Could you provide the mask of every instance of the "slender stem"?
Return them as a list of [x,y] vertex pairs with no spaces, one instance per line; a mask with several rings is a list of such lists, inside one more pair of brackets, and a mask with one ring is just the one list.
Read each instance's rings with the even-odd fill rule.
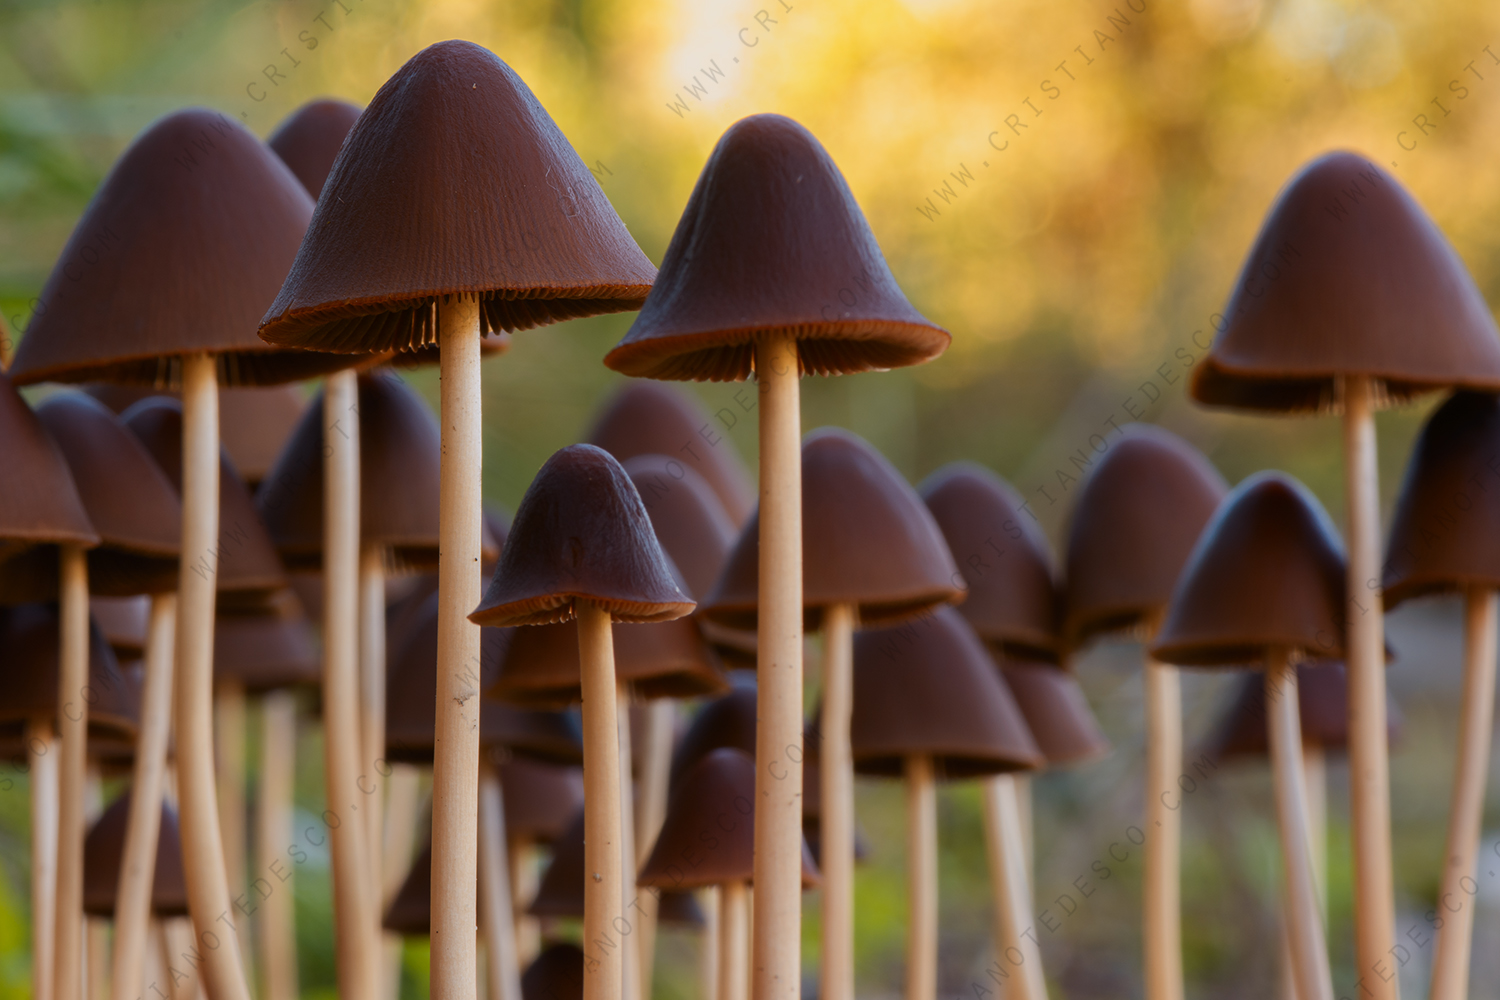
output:
[[701,996],[708,998],[718,998],[720,988],[719,976],[721,945],[720,937],[722,892],[719,886],[709,886],[699,890],[699,900],[704,913],[704,924],[700,935],[699,976]]
[[625,940],[623,959],[623,1000],[641,1000],[642,995],[639,939],[637,933],[641,919],[640,893],[636,883],[637,869],[635,834],[635,799],[633,775],[634,760],[630,706],[632,700],[627,684],[618,682],[616,695],[617,729],[619,744],[620,777],[622,880],[622,910],[625,922],[620,930]]
[[364,542],[361,547],[359,566],[359,706],[361,750],[359,768],[362,789],[373,788],[367,809],[361,809],[365,822],[366,855],[370,868],[370,886],[383,886],[383,802],[386,785],[384,758],[386,699],[385,694],[386,662],[384,546],[378,542]]
[[1183,1000],[1184,992],[1181,940],[1180,883],[1181,795],[1176,783],[1181,775],[1183,751],[1181,685],[1178,669],[1147,657],[1144,666],[1145,705],[1147,724],[1146,828],[1150,833],[1146,840],[1143,873],[1144,928],[1143,934],[1146,993],[1147,1000]]
[[292,883],[293,867],[286,864],[284,845],[292,842],[297,724],[296,696],[286,689],[266,693],[261,700],[263,733],[262,737],[256,847],[257,855],[256,871],[271,884],[271,890],[256,906],[263,975],[261,980],[264,1000],[298,1000],[298,973]]
[[[420,804],[420,772],[416,766],[408,764],[392,764],[385,804],[381,898],[380,910],[383,916],[400,890],[412,860],[416,845],[417,825],[415,820]],[[401,980],[403,940],[398,934],[386,933],[383,937],[383,952],[380,985],[382,1000],[399,1000]]]
[[33,997],[37,1000],[51,1000],[53,993],[55,945],[58,842],[58,744],[51,717],[40,716],[28,722],[26,738],[30,784],[32,935]]
[[508,838],[508,854],[516,935],[517,963],[520,968],[526,969],[541,951],[541,930],[539,920],[527,912],[539,887],[539,875],[536,856],[537,846],[531,838],[512,833]]
[[75,545],[60,546],[60,647],[58,681],[59,765],[58,852],[54,948],[54,994],[57,1000],[83,1000],[82,972],[84,965],[82,891],[83,845],[85,825],[83,794],[86,764],[89,613],[87,567],[83,550]]
[[[237,677],[221,676],[215,679],[214,701],[216,774],[218,795],[219,822],[223,844],[227,881],[232,897],[237,900],[244,898],[247,891],[248,864],[247,849],[248,817],[246,794],[246,696],[243,684]],[[250,920],[236,919],[236,930],[242,955],[251,956]],[[246,959],[245,970],[251,993],[255,993],[255,969],[253,961]]]
[[1007,982],[1013,1000],[1046,1000],[1047,992],[1032,914],[1030,880],[1025,861],[1018,800],[1013,776],[1001,774],[987,779],[982,784],[987,855],[996,907],[996,961],[1010,976]]
[[616,685],[610,613],[592,602],[580,601],[576,607],[581,669],[585,799],[585,897],[583,947],[585,955],[584,1000],[619,1000],[623,996],[628,927],[624,913],[622,784]]
[[850,727],[853,699],[853,637],[857,608],[851,604],[835,604],[824,609],[824,674],[819,749],[821,788],[821,875],[822,958],[820,996],[829,1000],[855,1000],[853,943],[854,791]]
[[750,977],[748,971],[748,892],[744,882],[730,882],[719,886],[718,945],[718,977],[717,1000],[746,1000]]
[[[665,818],[676,712],[675,703],[670,699],[662,698],[646,703],[642,739],[639,807],[636,811],[635,834],[635,856],[637,869],[645,864],[656,842]],[[639,974],[642,996],[649,1000],[652,993],[659,893],[649,891],[636,893],[636,935],[639,945]]]
[[909,898],[906,983],[906,1000],[936,1000],[938,931],[938,859],[936,801],[933,760],[927,755],[912,755],[905,760],[907,803],[908,894]]
[[498,771],[487,761],[481,761],[480,774],[479,845],[479,912],[486,953],[487,1000],[521,1000],[520,981],[507,859],[503,792]]

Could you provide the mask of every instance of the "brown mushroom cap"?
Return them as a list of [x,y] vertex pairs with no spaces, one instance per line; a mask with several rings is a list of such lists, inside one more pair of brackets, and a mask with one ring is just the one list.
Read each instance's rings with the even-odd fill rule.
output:
[[[437,677],[438,594],[430,594],[397,648],[391,648],[388,662],[386,734],[387,758],[393,762],[431,763],[434,753]],[[532,711],[481,699],[480,738],[482,746],[508,746],[513,752],[549,762],[570,765],[582,762],[582,739],[578,721],[567,713]],[[481,637],[480,688],[489,687],[493,682],[513,630],[484,630]]]
[[989,653],[958,610],[942,605],[921,619],[901,626],[858,632],[854,641],[854,681],[850,741],[857,773],[900,777],[908,756],[931,756],[939,776],[960,778],[1041,768],[1046,761],[1009,689],[1001,680]]
[[[231,594],[248,606],[263,606],[273,593],[289,583],[251,495],[226,453],[220,448],[219,544],[215,552],[188,556],[196,567],[216,568],[216,586],[220,596]],[[179,400],[158,396],[139,401],[120,416],[123,423],[141,441],[179,494],[182,481],[182,409]]]
[[1201,532],[1228,490],[1221,476],[1202,455],[1177,436],[1152,425],[1132,424],[1113,442],[1083,484],[1072,515],[1067,541],[1064,632],[1074,646],[1102,633],[1133,628],[1166,607],[1180,573]]
[[[755,763],[753,757],[736,748],[724,747],[710,752],[686,773],[671,797],[662,829],[647,861],[639,871],[638,884],[662,889],[681,890],[752,880],[754,847]],[[821,880],[804,839],[802,846],[802,888],[816,887]]]
[[969,591],[959,610],[981,637],[1008,654],[1056,662],[1062,653],[1059,632],[1061,602],[1054,579],[1052,553],[1034,518],[1022,512],[1023,503],[1013,488],[990,470],[972,463],[955,463],[937,470],[918,489],[942,532]]
[[543,763],[515,756],[499,766],[506,830],[509,836],[545,842],[550,842],[562,835],[583,804],[583,787],[581,769]]
[[582,1000],[584,991],[584,953],[577,945],[570,943],[553,943],[543,950],[521,976],[521,1000]]
[[[937,604],[963,597],[961,576],[936,521],[916,493],[882,455],[859,437],[841,428],[827,427],[806,435],[802,450],[803,597],[805,626],[809,632],[820,628],[823,608],[838,603],[857,604],[863,624],[885,624],[915,615]],[[745,527],[713,591],[704,600],[705,614],[715,622],[743,629],[755,629],[758,603],[759,531],[758,509]]]
[[617,461],[596,446],[581,444],[562,449],[548,459],[529,487],[516,514],[498,569],[470,620],[485,626],[535,625],[572,620],[575,600],[591,600],[607,608],[616,622],[655,622],[676,619],[693,612],[694,603],[680,590],[636,488]]
[[82,392],[62,392],[49,397],[35,412],[66,458],[91,524],[101,539],[101,545],[88,552],[90,592],[111,596],[171,592],[177,589],[181,530],[179,501],[175,489],[138,439],[101,403]]
[[382,923],[383,929],[404,936],[426,936],[430,934],[431,870],[432,850],[430,838],[414,859],[406,877],[385,913]]
[[216,678],[234,678],[248,691],[256,693],[283,688],[318,685],[321,678],[321,659],[311,634],[311,627],[294,595],[288,589],[277,593],[272,610],[223,611],[217,615],[214,633],[214,673]]
[[774,332],[796,336],[801,371],[826,375],[901,367],[931,360],[946,350],[951,336],[918,313],[899,288],[860,209],[834,161],[805,127],[781,115],[759,114],[739,120],[721,137],[697,182],[667,250],[655,285],[626,337],[606,356],[605,365],[631,376],[676,380],[742,380],[750,376],[754,339]]
[[1160,661],[1186,666],[1263,666],[1268,648],[1285,647],[1314,659],[1344,656],[1345,560],[1338,534],[1318,501],[1301,483],[1283,473],[1265,472],[1246,478],[1226,499],[1204,532],[1180,577],[1167,614],[1151,652]]
[[436,301],[445,294],[480,298],[482,332],[520,330],[572,318],[639,308],[656,274],[565,137],[520,78],[490,51],[467,41],[446,41],[424,48],[383,85],[353,127],[330,173],[296,261],[265,317],[261,335],[274,344],[334,351],[369,353],[412,350],[436,342]]
[[[1345,665],[1338,661],[1300,663],[1297,668],[1300,721],[1303,743],[1328,751],[1343,751],[1348,744],[1348,685]],[[1216,758],[1269,756],[1265,685],[1263,675],[1253,672],[1240,679],[1224,714],[1216,723],[1205,752]],[[1387,696],[1387,739],[1393,743],[1398,739],[1402,725],[1401,713],[1394,700]]]
[[267,145],[287,165],[314,201],[318,199],[327,177],[352,127],[360,114],[360,108],[347,102],[334,99],[319,99],[304,104],[280,124],[267,140]]
[[106,597],[94,595],[90,597],[90,614],[119,660],[138,659],[144,655],[147,638],[151,598],[141,595],[130,597]]
[[[55,718],[59,712],[59,682],[58,671],[60,628],[57,604],[50,602],[37,602],[0,608],[0,722],[24,721],[40,716]],[[89,631],[89,676],[87,688],[69,702],[73,710],[86,705],[90,733],[133,740],[139,726],[140,690],[121,670],[101,630],[91,621]]]
[[245,127],[219,113],[199,108],[177,111],[152,124],[121,156],[82,216],[41,293],[36,313],[16,354],[10,375],[17,383],[111,381],[164,386],[178,383],[182,356],[204,352],[217,355],[219,381],[225,384],[267,384],[303,379],[349,366],[351,359],[328,354],[273,349],[255,335],[259,320],[288,272],[313,210],[311,199],[286,166]]
[[1001,665],[1001,674],[1049,768],[1068,766],[1087,762],[1109,754],[1110,746],[1098,723],[1078,682],[1071,674],[1059,670],[1051,663],[1026,663],[1007,661]]
[[670,768],[669,789],[673,794],[679,787],[684,775],[711,752],[726,747],[738,749],[754,757],[756,745],[757,706],[757,687],[754,675],[742,674],[733,675],[731,692],[702,705],[675,748]]
[[[83,909],[89,916],[113,918],[132,793],[128,790],[112,802],[88,832],[84,842]],[[154,914],[159,917],[179,917],[188,915],[188,905],[177,815],[173,809],[163,801],[154,867],[151,903]]]
[[[744,523],[755,501],[755,490],[733,444],[721,433],[748,416],[750,410],[730,411],[727,426],[721,409],[716,422],[694,398],[678,387],[644,380],[624,384],[600,415],[586,440],[609,452],[623,464],[637,456],[655,454],[666,456],[699,473],[710,485],[736,528]],[[753,409],[756,399],[747,391],[745,401]]]
[[1334,379],[1343,373],[1373,376],[1379,398],[1399,402],[1433,389],[1456,386],[1494,391],[1500,388],[1500,334],[1487,304],[1455,251],[1431,219],[1398,181],[1363,157],[1336,151],[1314,160],[1286,185],[1266,219],[1225,308],[1227,323],[1192,376],[1191,393],[1201,403],[1254,410],[1290,412],[1341,409]]
[[1485,483],[1500,467],[1500,398],[1490,394],[1463,391],[1455,394],[1430,416],[1413,449],[1391,526],[1384,575],[1384,604],[1388,608],[1421,594],[1478,586],[1492,589],[1500,586],[1500,493]]
[[706,595],[718,578],[736,540],[736,529],[708,482],[685,464],[662,455],[649,454],[636,456],[624,461],[624,466],[644,504],[658,541],[683,578],[686,593],[695,598]]

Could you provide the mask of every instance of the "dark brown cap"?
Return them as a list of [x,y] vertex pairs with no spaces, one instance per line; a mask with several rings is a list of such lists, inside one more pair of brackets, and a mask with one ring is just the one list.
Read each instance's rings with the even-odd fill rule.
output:
[[480,298],[482,331],[527,329],[566,319],[639,308],[656,274],[567,140],[521,79],[493,53],[468,41],[445,41],[423,49],[382,86],[352,129],[331,172],[287,281],[265,315],[262,336],[274,344],[346,352],[409,351],[437,341],[435,301],[444,294]]
[[352,359],[315,352],[275,350],[255,336],[259,321],[288,272],[312,212],[312,200],[286,166],[245,127],[219,113],[200,108],[175,111],[148,128],[121,156],[83,214],[41,293],[37,308],[10,371],[16,383],[102,380],[162,386],[179,383],[181,357],[206,352],[218,356],[218,380],[225,384],[264,384],[294,381],[346,367]]
[[658,921],[701,930],[707,926],[706,917],[693,892],[664,891],[658,895]]
[[[116,798],[89,830],[84,843],[83,906],[86,915],[113,919],[132,794],[128,790]],[[151,903],[153,912],[159,917],[178,917],[189,915],[177,816],[175,811],[163,801],[154,866]]]
[[726,747],[738,749],[754,757],[756,744],[757,704],[757,685],[753,674],[739,673],[732,676],[733,689],[727,694],[703,705],[692,721],[674,751],[670,772],[669,787],[673,792],[678,788],[684,775],[701,760],[715,750]]
[[1057,661],[1061,655],[1060,622],[1061,601],[1054,581],[1053,560],[1047,540],[1036,526],[1036,519],[1022,512],[1023,501],[1008,483],[983,466],[968,462],[948,465],[929,476],[918,489],[940,528],[969,590],[959,609],[981,637],[1012,655]]
[[1412,451],[1390,531],[1384,575],[1384,601],[1387,608],[1420,594],[1478,586],[1492,589],[1500,587],[1500,492],[1485,483],[1500,470],[1500,398],[1490,394],[1463,391],[1456,393],[1430,416]]
[[[1348,685],[1345,665],[1338,660],[1301,663],[1297,666],[1299,708],[1303,743],[1329,751],[1343,751],[1348,744]],[[1226,711],[1216,724],[1205,753],[1216,758],[1269,755],[1265,681],[1262,674],[1252,673],[1238,679]],[[1403,720],[1395,701],[1387,696],[1387,722],[1388,740],[1393,743],[1399,738]]]
[[[862,624],[881,624],[913,616],[937,604],[963,598],[963,581],[938,525],[919,497],[883,456],[861,438],[841,428],[826,427],[808,434],[802,447],[803,601],[807,631],[820,629],[823,609],[835,603],[857,603]],[[759,531],[758,510],[746,525],[713,592],[703,600],[706,615],[716,622],[742,629],[755,628],[758,601]]]
[[657,282],[630,331],[605,359],[607,366],[631,376],[683,380],[742,380],[750,375],[755,337],[785,332],[798,338],[800,368],[807,373],[836,374],[902,367],[930,360],[945,351],[951,336],[918,313],[900,290],[859,207],[834,161],[806,128],[792,120],[772,113],[740,119],[722,136],[698,180],[666,252]]
[[1201,403],[1256,410],[1289,412],[1340,409],[1334,376],[1358,373],[1374,377],[1379,398],[1397,403],[1426,391],[1453,386],[1500,390],[1500,336],[1489,308],[1452,246],[1416,201],[1393,177],[1364,157],[1336,151],[1311,162],[1284,188],[1264,223],[1224,311],[1227,320],[1192,379],[1191,393]]
[[426,936],[430,934],[430,923],[432,846],[429,839],[413,861],[406,877],[383,917],[382,925],[385,930],[404,936]]
[[269,610],[221,611],[216,618],[214,637],[214,671],[216,678],[234,678],[250,692],[260,692],[282,688],[318,685],[321,678],[321,660],[312,636],[310,625],[292,591],[284,590],[275,594],[273,607]]
[[347,102],[334,99],[321,99],[306,103],[280,124],[267,140],[267,145],[288,166],[315,202],[349,132],[361,113],[359,108]]
[[[258,604],[289,582],[250,493],[222,448],[220,458],[219,545],[214,553],[187,554],[193,566],[217,569],[216,585],[219,594],[241,594],[246,602]],[[139,401],[121,415],[121,420],[140,440],[164,472],[172,487],[180,493],[182,478],[182,408],[179,400],[158,396]]]
[[[0,721],[22,721],[37,717],[56,717],[59,711],[59,678],[58,671],[60,628],[57,604],[49,602],[35,602],[0,609]],[[139,725],[139,687],[121,672],[113,653],[100,630],[91,620],[89,631],[89,677],[87,690],[79,692],[71,710],[87,705],[89,733],[111,734],[133,739]]]
[[522,500],[496,572],[479,607],[468,617],[477,624],[493,626],[534,625],[572,620],[575,600],[586,599],[605,606],[619,622],[655,622],[676,619],[693,612],[694,602],[680,590],[636,488],[615,458],[593,445],[579,444],[557,451],[541,468]]
[[176,591],[181,532],[179,499],[174,487],[141,443],[105,405],[81,392],[56,392],[38,407],[36,414],[67,459],[77,491],[102,544],[88,552],[90,592],[112,596]]
[[[430,763],[434,752],[437,679],[438,594],[430,594],[398,648],[389,649],[386,734],[388,760],[399,762]],[[567,713],[531,711],[481,699],[480,740],[486,746],[505,746],[517,753],[560,764],[579,764],[582,759],[581,732],[577,720]],[[492,628],[481,633],[480,689],[491,686],[514,630]]]
[[1075,646],[1100,633],[1134,628],[1167,605],[1178,577],[1201,532],[1228,489],[1221,476],[1203,456],[1179,437],[1152,425],[1131,424],[1113,441],[1085,480],[1072,514],[1066,550],[1065,634]]
[[[361,490],[360,530],[363,540],[384,545],[394,568],[436,571],[438,560],[440,471],[440,428],[428,405],[401,377],[386,369],[358,375],[358,420]],[[310,402],[255,498],[275,546],[290,569],[321,569],[323,540],[323,500],[324,398],[321,392]],[[498,555],[498,544],[486,533],[484,548],[489,559]]]
[[919,619],[896,627],[860,631],[854,639],[854,685],[850,738],[856,771],[865,774],[900,777],[908,756],[930,755],[939,775],[953,779],[1039,768],[1047,762],[982,641],[956,609],[944,605]]
[[[753,880],[755,765],[753,757],[738,749],[723,747],[705,756],[685,774],[670,800],[663,827],[649,857],[638,875],[638,885],[677,890]],[[821,881],[804,840],[802,847],[802,888],[816,887]]]
[[584,953],[576,944],[559,942],[551,944],[528,966],[521,978],[521,1000],[582,1000],[584,980]]
[[581,771],[575,767],[566,767],[514,757],[502,763],[499,770],[504,802],[506,829],[509,835],[550,843],[562,834],[583,805],[583,787]]
[[1187,666],[1263,666],[1268,647],[1284,647],[1312,658],[1340,658],[1344,655],[1345,559],[1337,533],[1317,499],[1298,481],[1282,473],[1266,472],[1249,477],[1233,490],[1207,527],[1181,575],[1151,655],[1164,662]]
[[651,454],[665,455],[700,474],[711,486],[736,528],[743,523],[755,503],[755,490],[736,450],[724,433],[743,420],[750,421],[757,399],[747,388],[740,396],[749,409],[738,402],[733,410],[722,409],[713,417],[682,388],[648,381],[635,381],[624,384],[600,415],[586,440],[606,450],[623,463],[637,456]]
[[138,659],[144,654],[147,638],[151,599],[143,595],[130,597],[112,597],[90,596],[90,614],[119,660]]
[[1110,745],[1099,725],[1077,680],[1070,674],[1049,663],[1007,662],[1002,665],[1001,674],[1049,767],[1061,767],[1087,762],[1109,754]]
[[639,493],[659,542],[680,573],[688,594],[696,599],[707,594],[721,572],[736,538],[736,528],[706,480],[685,464],[662,455],[640,455],[624,461],[624,468]]

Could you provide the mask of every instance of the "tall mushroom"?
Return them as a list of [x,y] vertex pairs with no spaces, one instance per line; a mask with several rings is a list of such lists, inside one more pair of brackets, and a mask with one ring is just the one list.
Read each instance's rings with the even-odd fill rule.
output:
[[[1149,646],[1180,573],[1198,537],[1227,490],[1223,479],[1201,454],[1170,432],[1148,425],[1128,425],[1085,479],[1073,512],[1067,540],[1063,632],[1074,650],[1100,634],[1125,631]],[[1147,1000],[1183,1000],[1180,894],[1181,813],[1166,806],[1182,769],[1181,681],[1175,668],[1146,656],[1143,667],[1147,759],[1145,788],[1147,840],[1143,865],[1143,942]]]
[[1262,473],[1245,480],[1227,497],[1201,537],[1179,579],[1150,655],[1164,662],[1194,667],[1261,667],[1264,671],[1268,724],[1283,864],[1284,896],[1298,997],[1302,1000],[1333,1000],[1331,973],[1311,859],[1296,664],[1302,658],[1335,658],[1344,655],[1344,559],[1336,533],[1317,500],[1299,483],[1280,473]]
[[1447,386],[1500,390],[1500,332],[1484,299],[1443,234],[1401,185],[1378,166],[1352,153],[1335,151],[1310,163],[1286,185],[1265,220],[1216,327],[1220,331],[1191,381],[1191,396],[1200,403],[1261,413],[1342,413],[1349,553],[1348,570],[1352,804],[1357,981],[1371,1000],[1393,1000],[1400,995],[1398,978],[1384,973],[1397,941],[1390,832],[1389,774],[1386,742],[1383,613],[1376,589],[1380,574],[1380,520],[1374,410]]
[[[756,1000],[793,1000],[800,991],[800,888],[801,771],[787,765],[802,744],[802,552],[799,377],[805,373],[840,374],[906,366],[930,360],[945,351],[951,337],[919,314],[901,292],[843,176],[819,142],[801,125],[780,115],[760,114],[739,121],[721,137],[692,193],[664,258],[660,276],[637,321],[605,363],[628,375],[670,380],[744,380],[755,372],[760,426],[758,650],[760,707],[758,741],[754,990]],[[827,957],[840,965],[841,992],[824,992],[824,1000],[852,1000],[848,961]]]
[[[121,886],[133,809],[133,787],[114,800],[89,830],[85,840],[83,906],[87,914],[116,920],[114,944],[117,957],[121,942],[120,912],[118,891]],[[188,916],[188,907],[176,811],[167,802],[158,800],[156,825],[159,832],[154,844],[146,895],[147,911],[142,920],[141,948],[146,946],[146,927],[152,918]],[[144,966],[144,953],[137,958]]]

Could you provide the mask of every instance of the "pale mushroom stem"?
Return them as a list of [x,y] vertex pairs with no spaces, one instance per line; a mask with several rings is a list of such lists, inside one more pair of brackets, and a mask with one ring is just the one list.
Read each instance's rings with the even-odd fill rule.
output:
[[482,759],[480,768],[478,873],[480,894],[479,903],[480,926],[485,946],[487,1000],[521,1000],[520,978],[511,897],[510,876],[506,854],[506,827],[502,786],[496,767]]
[[583,941],[584,959],[584,1000],[621,1000],[624,984],[624,951],[631,946],[622,933],[624,900],[621,786],[616,677],[609,610],[588,601],[577,601],[576,608],[581,670],[585,816],[585,859]]
[[[361,811],[365,824],[366,857],[369,864],[369,886],[383,886],[383,802],[387,788],[387,768],[383,764],[384,757],[386,700],[385,683],[386,655],[384,547],[380,542],[365,542],[361,548],[359,566],[359,707],[361,750],[360,769],[362,790],[371,789],[367,797],[368,807],[363,806]],[[382,989],[377,981],[377,996]]]
[[174,663],[173,635],[176,625],[176,594],[161,594],[152,598],[146,641],[140,724],[133,765],[132,790],[117,887],[111,995],[112,1000],[135,1000],[145,994],[145,961],[165,773],[170,730]]
[[1265,685],[1270,749],[1283,860],[1284,902],[1294,975],[1300,1000],[1332,1000],[1333,992],[1321,912],[1311,857],[1306,789],[1304,781],[1297,671],[1286,648],[1274,647],[1267,651]]
[[481,483],[482,441],[479,314],[478,299],[454,296],[438,303],[440,365],[441,449],[438,653],[432,807],[432,903],[430,992],[432,1000],[476,1000],[477,832],[481,650],[480,629],[466,617],[479,604],[481,581]]
[[51,1000],[53,993],[55,942],[58,809],[58,745],[51,718],[41,716],[28,721],[26,738],[30,787],[32,933],[32,959],[33,997],[37,1000]]
[[1392,862],[1383,613],[1381,595],[1370,585],[1382,575],[1377,459],[1372,380],[1367,375],[1342,375],[1340,389],[1344,405],[1344,450],[1348,535],[1347,594],[1347,657],[1349,700],[1349,763],[1354,872],[1354,916],[1356,936],[1356,977],[1369,1000],[1399,1000],[1399,977],[1388,973],[1396,943]]
[[[385,805],[385,818],[380,912],[384,915],[400,890],[417,846],[417,823],[414,817],[418,814],[421,796],[419,767],[398,763],[392,765]],[[399,934],[385,933],[383,939],[381,1000],[399,1000],[403,941]]]
[[212,1000],[250,1000],[235,929],[238,913],[230,899],[218,819],[212,726],[214,621],[216,594],[220,466],[216,358],[202,352],[182,358],[183,445],[182,450],[182,538],[178,596],[176,693],[174,707],[183,862],[193,926],[192,937],[203,960],[198,971]]
[[[261,700],[263,734],[261,750],[260,781],[257,809],[257,872],[272,883],[270,894],[256,903],[262,976],[261,984],[265,1000],[297,1000],[299,993],[291,867],[285,863],[284,845],[292,842],[296,743],[297,736],[296,695],[288,690],[276,690],[266,693]],[[133,996],[115,1000],[134,1000]]]
[[531,837],[511,833],[508,838],[508,855],[516,936],[517,964],[523,969],[528,967],[541,951],[541,929],[539,919],[526,912],[536,896],[539,885],[539,875],[536,859],[536,845]]
[[1143,864],[1144,968],[1147,1000],[1184,1000],[1184,987],[1181,941],[1180,887],[1181,796],[1177,783],[1181,775],[1183,749],[1181,683],[1178,668],[1146,656],[1143,671],[1147,728],[1146,821],[1147,837]]
[[[1327,780],[1326,758],[1323,748],[1315,744],[1304,743],[1302,764],[1307,804],[1309,845],[1314,882],[1318,895],[1320,910],[1319,916],[1327,933],[1327,902],[1326,883],[1327,861]],[[1283,1000],[1298,1000],[1293,961],[1291,953],[1290,925],[1283,911],[1281,994]]]
[[59,612],[60,644],[58,681],[59,779],[57,880],[54,943],[54,996],[59,1000],[83,1000],[82,972],[84,967],[82,894],[83,844],[85,831],[84,794],[86,763],[89,636],[88,580],[85,551],[77,545],[65,544],[59,547]]
[[755,1000],[796,1000],[800,995],[803,696],[802,628],[802,521],[799,368],[797,341],[789,334],[773,334],[755,342],[755,368],[759,391],[760,490],[758,612],[758,675],[754,854],[753,971]]
[[[647,862],[662,827],[666,815],[675,719],[675,704],[670,698],[660,698],[646,703],[640,784],[639,807],[636,811],[635,837],[637,870]],[[639,973],[642,997],[651,1000],[654,970],[654,954],[658,920],[659,892],[643,891],[637,894],[635,935],[639,945]]]
[[623,1000],[641,1000],[642,996],[639,930],[641,914],[641,892],[637,884],[637,865],[635,835],[636,812],[632,767],[634,759],[630,713],[631,693],[626,682],[617,682],[616,705],[619,747],[621,822],[620,833],[623,897],[622,902],[624,921],[620,929],[624,942],[623,969]]
[[704,913],[704,924],[700,936],[699,975],[701,995],[707,998],[718,998],[720,994],[719,970],[721,965],[720,917],[722,893],[719,886],[708,886],[698,891],[699,901]]
[[[247,854],[246,741],[246,694],[242,681],[237,677],[225,675],[216,678],[214,685],[214,721],[215,757],[219,818],[228,884],[232,899],[241,900],[246,896],[248,871]],[[242,956],[251,956],[250,925],[241,909],[235,922]],[[244,969],[253,994],[256,969],[252,960],[247,959]]]
[[1047,994],[1031,906],[1031,881],[1025,857],[1019,805],[1014,777],[1008,773],[985,778],[982,784],[987,856],[996,908],[995,962],[1007,973],[1007,996],[1017,1000],[1046,1000]]
[[822,944],[820,997],[829,1000],[854,1000],[853,917],[854,815],[853,767],[850,734],[853,700],[853,638],[857,606],[843,603],[827,606],[823,616],[824,645],[822,711],[819,740],[821,792],[820,841]]
[[905,778],[907,801],[908,925],[906,983],[906,1000],[936,1000],[938,933],[938,862],[936,792],[933,761],[929,755],[909,755],[905,761]]
[[1488,765],[1492,739],[1497,640],[1497,608],[1495,591],[1485,587],[1471,586],[1466,595],[1464,687],[1458,737],[1458,757],[1451,800],[1441,890],[1438,898],[1443,921],[1436,933],[1430,1000],[1464,1000],[1469,995],[1468,981],[1474,914],[1478,902],[1476,875]]
[[719,885],[718,946],[718,987],[716,993],[718,1000],[747,1000],[750,977],[748,968],[749,952],[749,908],[748,891],[744,881],[735,881]]

